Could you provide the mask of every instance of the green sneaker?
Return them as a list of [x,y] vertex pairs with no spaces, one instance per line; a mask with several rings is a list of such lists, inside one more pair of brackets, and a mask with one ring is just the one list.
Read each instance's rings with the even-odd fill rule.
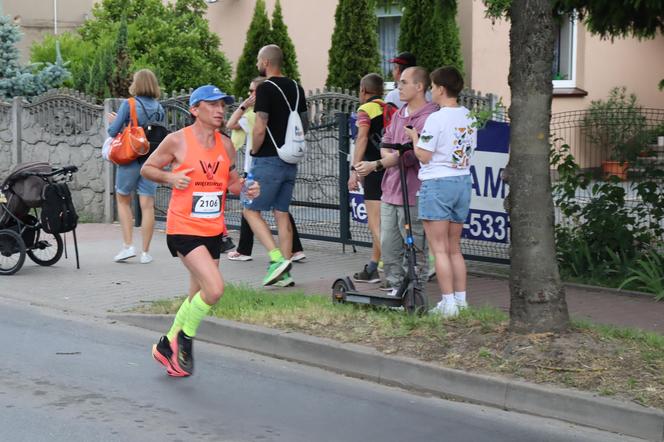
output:
[[291,266],[291,261],[286,259],[276,262],[271,262],[268,268],[267,273],[263,280],[263,285],[266,286],[274,284],[282,275],[290,270]]
[[291,276],[289,272],[284,272],[286,273],[283,273],[280,279],[272,284],[276,287],[291,287],[295,285],[294,281]]

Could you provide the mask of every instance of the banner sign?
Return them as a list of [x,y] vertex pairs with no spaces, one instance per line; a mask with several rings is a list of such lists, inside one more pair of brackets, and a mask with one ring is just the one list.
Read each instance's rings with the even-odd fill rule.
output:
[[509,123],[489,121],[485,127],[478,132],[478,145],[472,159],[471,171],[472,185],[470,211],[465,223],[462,237],[466,239],[504,243],[509,243],[509,220],[503,204],[508,191],[507,185],[502,179],[502,172],[507,164],[509,156]]

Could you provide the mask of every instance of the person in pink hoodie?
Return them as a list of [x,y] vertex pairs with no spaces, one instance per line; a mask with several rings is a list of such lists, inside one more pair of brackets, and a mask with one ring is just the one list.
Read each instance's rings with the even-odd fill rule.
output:
[[[381,160],[360,162],[354,166],[359,175],[364,176],[385,169],[382,182],[381,215],[381,249],[384,266],[385,280],[381,288],[395,293],[406,273],[406,264],[404,259],[405,217],[398,164],[399,154],[393,149],[381,147]],[[437,105],[426,101],[426,93],[431,83],[427,70],[421,67],[415,66],[404,70],[399,81],[399,97],[405,104],[394,116],[382,139],[383,145],[408,143],[412,140],[406,132],[406,126],[411,126],[420,133],[428,116],[439,109]],[[411,214],[411,228],[417,252],[418,280],[423,288],[427,280],[428,264],[428,249],[422,224],[418,217],[417,197],[421,183],[418,178],[419,162],[411,149],[404,154],[409,205]]]

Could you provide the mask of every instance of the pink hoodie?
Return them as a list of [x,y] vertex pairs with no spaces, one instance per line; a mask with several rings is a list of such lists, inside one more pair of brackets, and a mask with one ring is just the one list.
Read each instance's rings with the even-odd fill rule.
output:
[[[439,110],[439,106],[434,103],[427,103],[411,115],[405,116],[407,105],[404,105],[393,117],[382,138],[382,142],[386,144],[404,144],[412,141],[405,131],[405,126],[411,125],[419,134],[422,130],[425,122],[429,115]],[[398,165],[386,169],[382,182],[382,196],[381,200],[386,203],[397,205],[403,205],[401,190],[401,186]],[[419,163],[412,150],[405,153],[403,160],[405,161],[408,192],[409,206],[416,206],[416,195],[419,190],[421,183],[418,177]]]

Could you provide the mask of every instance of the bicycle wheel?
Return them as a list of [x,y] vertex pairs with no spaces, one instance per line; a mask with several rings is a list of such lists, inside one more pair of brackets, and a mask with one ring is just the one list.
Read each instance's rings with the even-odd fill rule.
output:
[[58,262],[62,256],[63,252],[63,241],[59,233],[47,233],[42,230],[39,230],[35,243],[32,248],[27,250],[27,254],[34,263],[43,266],[50,266]]
[[26,253],[25,243],[19,234],[12,230],[4,229],[0,231],[0,275],[11,275],[17,272],[24,264]]

